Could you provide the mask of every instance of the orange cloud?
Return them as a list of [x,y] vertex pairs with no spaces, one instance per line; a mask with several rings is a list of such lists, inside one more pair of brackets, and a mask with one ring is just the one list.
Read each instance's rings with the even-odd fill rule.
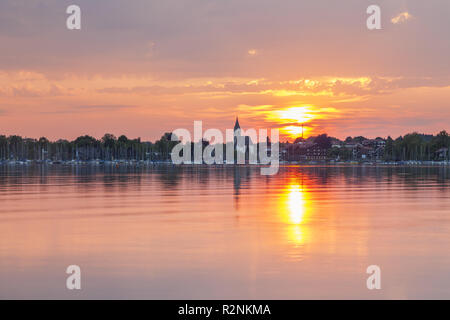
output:
[[[407,127],[406,123],[394,124],[399,109],[410,110],[401,113],[404,117],[414,111],[418,119],[429,118],[426,127],[430,127],[445,117],[435,118],[425,115],[431,108],[423,109],[423,104],[436,106],[434,110],[445,110],[450,93],[450,77],[423,78],[399,77],[312,77],[296,79],[234,78],[198,78],[179,80],[163,80],[129,74],[118,77],[99,75],[92,77],[85,77],[69,74],[56,78],[39,73],[24,70],[17,72],[0,71],[0,118],[1,134],[19,134],[34,137],[44,135],[50,138],[73,138],[82,134],[100,136],[107,132],[151,139],[159,138],[163,132],[183,127],[188,129],[194,120],[204,120],[205,127],[225,129],[232,127],[233,118],[238,114],[244,128],[279,128],[283,137],[291,140],[301,134],[301,125],[304,124],[304,135],[309,136],[324,132],[341,137],[354,132],[361,134],[382,131],[392,135],[392,127],[402,133],[401,127]],[[433,93],[423,102],[425,88],[433,89]],[[414,130],[422,128],[414,123]],[[398,106],[394,111],[393,105]]]
[[407,12],[403,12],[399,14],[390,20],[394,24],[398,24],[403,23],[413,18],[413,16]]

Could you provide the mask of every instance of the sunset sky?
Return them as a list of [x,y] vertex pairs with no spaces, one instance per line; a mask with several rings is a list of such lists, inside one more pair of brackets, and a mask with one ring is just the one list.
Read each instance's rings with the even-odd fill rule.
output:
[[[162,1],[136,0],[1,0],[0,8],[0,134],[72,139],[85,133],[100,138],[105,132],[153,141],[166,132],[178,128],[192,129],[194,120],[203,120],[203,128],[232,128],[237,114],[243,128],[279,128],[285,139],[292,139],[299,134],[299,125],[304,121],[307,136],[325,132],[339,138],[356,135],[394,137],[413,131],[434,134],[444,129],[449,130],[450,102],[450,0],[345,0],[166,0]],[[66,29],[66,7],[72,4],[80,5],[82,14],[82,30]],[[374,3],[381,7],[382,30],[367,30],[367,7]]]

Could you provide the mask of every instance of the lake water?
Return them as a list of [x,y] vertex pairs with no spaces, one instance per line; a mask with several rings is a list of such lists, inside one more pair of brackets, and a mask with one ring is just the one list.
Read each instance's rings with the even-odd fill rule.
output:
[[[432,298],[450,299],[450,169],[441,167],[392,167],[350,166],[346,167],[286,166],[275,176],[261,176],[258,167],[161,166],[142,168],[119,168],[54,166],[46,167],[14,167],[0,166],[0,298],[45,298],[78,299],[82,298],[195,299],[319,299],[324,298],[401,299]],[[81,266],[81,290],[66,290],[66,268],[70,265]],[[366,285],[368,265],[378,265],[381,269],[381,290],[368,290]]]

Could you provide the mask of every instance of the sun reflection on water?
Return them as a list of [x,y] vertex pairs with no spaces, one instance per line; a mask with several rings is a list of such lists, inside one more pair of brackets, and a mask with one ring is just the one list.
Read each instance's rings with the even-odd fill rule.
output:
[[297,225],[301,224],[303,220],[305,212],[305,201],[303,191],[299,185],[291,185],[288,190],[288,199],[289,217],[290,223]]
[[304,224],[307,219],[308,205],[307,195],[303,188],[303,186],[292,182],[285,190],[285,199],[283,207],[282,205],[283,222],[287,224],[287,230],[289,242],[293,243],[296,247],[304,245],[308,237],[308,226]]

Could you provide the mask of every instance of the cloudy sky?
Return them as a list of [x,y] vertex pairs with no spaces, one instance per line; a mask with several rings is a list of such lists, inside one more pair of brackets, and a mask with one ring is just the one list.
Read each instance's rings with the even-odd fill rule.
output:
[[[204,128],[232,128],[236,114],[244,128],[279,128],[285,138],[293,139],[299,132],[299,125],[304,122],[307,135],[325,132],[342,139],[349,135],[384,136],[397,136],[413,131],[436,133],[443,129],[450,130],[450,0],[345,0],[132,0],[1,0],[0,8],[0,134],[19,134],[23,136],[72,139],[85,133],[99,138],[106,132],[153,140],[160,137],[163,132],[179,128],[192,128],[193,120],[203,120]],[[81,7],[81,30],[67,30],[66,25],[66,9],[71,3]],[[377,4],[381,9],[381,30],[367,30],[367,6]]]

